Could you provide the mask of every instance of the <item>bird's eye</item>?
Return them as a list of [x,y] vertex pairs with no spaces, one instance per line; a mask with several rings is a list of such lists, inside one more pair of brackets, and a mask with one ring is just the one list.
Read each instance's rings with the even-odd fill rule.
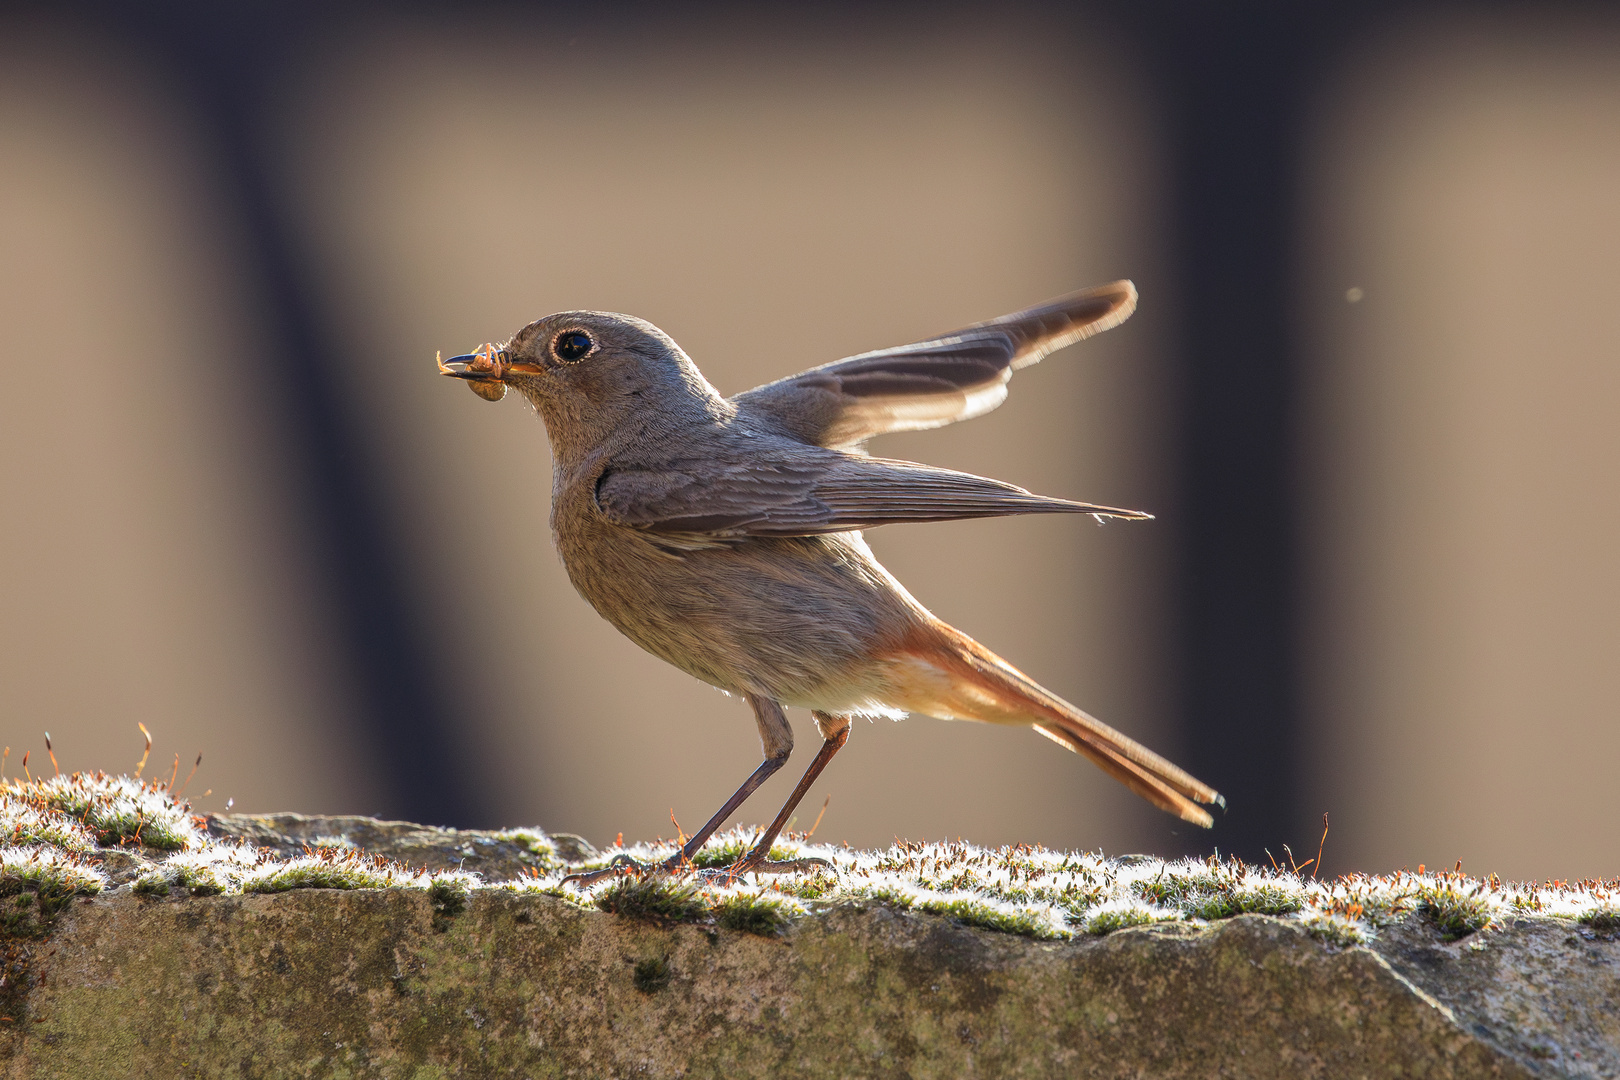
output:
[[567,362],[577,361],[590,352],[594,345],[592,338],[582,330],[570,330],[558,334],[552,344],[553,351],[558,359]]

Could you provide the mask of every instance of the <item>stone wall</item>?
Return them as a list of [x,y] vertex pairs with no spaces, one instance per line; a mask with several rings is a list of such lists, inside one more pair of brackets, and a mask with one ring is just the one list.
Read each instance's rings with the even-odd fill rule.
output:
[[[12,1077],[1061,1077],[1620,1076],[1620,946],[1610,922],[1511,913],[1460,933],[1422,905],[1388,916],[1363,944],[1335,943],[1298,918],[1250,914],[1156,922],[1064,937],[994,931],[975,915],[928,914],[924,903],[849,892],[781,919],[727,920],[700,904],[671,908],[617,904],[635,916],[593,910],[589,896],[542,888],[288,888],[279,892],[196,895],[202,888],[154,888],[150,855],[124,849],[99,853],[107,887],[52,912],[50,927],[15,923],[0,1038],[0,1073]],[[492,880],[534,868],[534,847],[504,834],[455,833],[387,822],[288,816],[212,820],[208,831],[293,857],[315,841],[367,846],[416,865],[480,870]],[[577,860],[596,856],[577,838],[552,838],[552,853]],[[1159,863],[1154,888],[1187,871]]]

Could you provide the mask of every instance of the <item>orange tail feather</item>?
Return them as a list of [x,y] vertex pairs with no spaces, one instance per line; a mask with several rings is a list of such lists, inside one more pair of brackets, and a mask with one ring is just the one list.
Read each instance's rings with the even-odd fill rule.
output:
[[1214,820],[1198,803],[1225,804],[1220,794],[1166,759],[1053,694],[977,642],[944,623],[936,623],[922,640],[909,642],[895,658],[905,672],[898,680],[902,699],[893,703],[911,711],[948,718],[1033,726],[1041,734],[1086,757],[1147,801],[1179,818],[1209,828]]

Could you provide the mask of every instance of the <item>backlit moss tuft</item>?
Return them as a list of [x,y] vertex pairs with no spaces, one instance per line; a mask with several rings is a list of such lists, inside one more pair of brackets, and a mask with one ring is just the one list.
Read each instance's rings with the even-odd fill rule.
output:
[[191,816],[189,804],[177,801],[159,781],[147,784],[131,778],[100,773],[73,773],[46,779],[7,782],[3,791],[7,802],[57,814],[76,821],[100,846],[137,845],[161,851],[178,851],[198,846],[203,838]]
[[1620,908],[1609,906],[1603,906],[1580,915],[1578,921],[1594,932],[1606,936],[1614,936],[1620,933]]
[[692,885],[663,875],[632,876],[621,877],[595,896],[595,903],[600,910],[617,915],[661,923],[694,921],[708,915],[708,906]]
[[1309,915],[1303,922],[1308,934],[1327,944],[1342,948],[1367,944],[1370,939],[1366,931],[1356,922],[1342,916],[1326,913]]
[[75,896],[92,896],[102,891],[106,884],[105,876],[75,853],[36,846],[24,848],[10,847],[0,848],[0,936],[11,938],[39,937],[48,933],[56,918]]
[[88,853],[96,848],[96,839],[90,830],[71,817],[58,811],[33,805],[21,798],[6,798],[0,805],[0,841],[8,846],[21,847],[40,845],[61,851]]
[[1162,921],[1162,917],[1142,906],[1117,906],[1100,911],[1083,920],[1082,926],[1085,933],[1096,936],[1105,936],[1118,930]]
[[1463,882],[1445,876],[1434,883],[1422,886],[1418,891],[1418,910],[1434,924],[1446,940],[1455,941],[1481,930],[1492,920],[1492,905],[1489,898],[1481,895],[1482,885],[1470,890],[1465,888]]
[[[752,848],[752,842],[744,835],[731,834],[721,839],[713,839],[696,853],[691,860],[693,867],[699,869],[728,869]],[[791,848],[778,844],[771,848],[768,858],[774,861],[790,860],[798,856]]]
[[1043,911],[965,897],[955,897],[946,899],[924,899],[915,904],[916,909],[931,914],[948,917],[964,925],[1040,939],[1067,937],[1066,933]]
[[722,898],[713,908],[716,924],[722,928],[764,936],[771,936],[788,923],[791,914],[786,904],[780,899],[758,894],[740,893]]

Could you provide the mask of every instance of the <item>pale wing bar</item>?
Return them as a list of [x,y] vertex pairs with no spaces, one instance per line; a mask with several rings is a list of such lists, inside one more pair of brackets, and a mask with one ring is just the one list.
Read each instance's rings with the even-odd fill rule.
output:
[[1123,322],[1135,308],[1136,291],[1128,280],[1078,292],[1033,308],[921,342],[850,357],[740,394],[733,399],[740,408],[799,440],[834,448],[853,447],[878,434],[937,427],[990,412],[1006,398],[1011,371],[1033,364],[1048,353]]

